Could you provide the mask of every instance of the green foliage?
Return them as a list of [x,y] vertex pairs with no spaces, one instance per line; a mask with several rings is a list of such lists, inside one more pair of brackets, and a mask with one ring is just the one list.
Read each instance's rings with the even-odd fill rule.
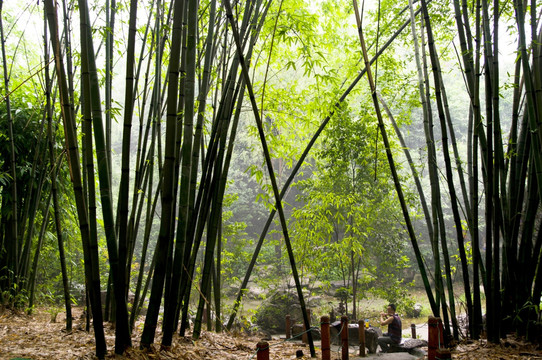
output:
[[285,315],[290,314],[292,321],[302,321],[302,315],[297,296],[292,292],[276,291],[261,304],[254,315],[255,322],[259,327],[271,332],[280,333],[285,331]]
[[401,223],[396,220],[401,217],[387,167],[383,150],[375,150],[376,127],[372,124],[369,116],[358,116],[346,106],[338,111],[328,129],[316,162],[317,170],[310,179],[298,182],[297,186],[301,193],[297,199],[304,204],[293,210],[292,233],[294,240],[293,247],[299,261],[300,274],[313,279],[342,279],[351,289],[353,277],[357,278],[359,297],[368,290],[375,290],[379,295],[403,299],[400,289],[405,287],[401,284],[402,269],[409,266],[409,259],[403,255],[405,236]]
[[345,303],[351,298],[352,291],[348,288],[342,287],[338,289],[337,289],[334,296],[342,302]]
[[235,205],[239,198],[236,194],[226,194],[223,202],[222,225],[222,263],[221,274],[225,283],[236,282],[243,275],[247,265],[250,260],[250,253],[249,248],[252,242],[247,239],[247,235],[245,231],[246,227],[246,223],[233,220],[233,210]]
[[[4,72],[1,72],[0,92],[2,96],[0,103],[0,191],[2,195],[2,223],[13,216],[11,203],[13,184],[11,156],[15,157],[15,171],[17,195],[17,204],[18,238],[2,244],[2,253],[0,257],[0,266],[4,265],[7,259],[3,256],[5,251],[12,254],[15,248],[20,262],[17,269],[11,268],[12,279],[16,279],[18,287],[8,280],[9,286],[2,280],[0,286],[4,287],[4,295],[9,294],[9,302],[20,308],[28,301],[31,286],[30,279],[35,252],[41,252],[38,247],[40,232],[47,211],[52,212],[48,204],[50,189],[51,166],[48,162],[46,129],[47,119],[44,115],[45,97],[43,73],[39,71],[43,67],[40,43],[35,37],[40,32],[32,33],[37,26],[35,12],[41,12],[41,8],[35,4],[29,6],[22,15],[10,5],[2,9],[4,30],[9,29],[5,44],[7,65],[9,80],[9,89],[5,89]],[[56,182],[61,194],[70,184],[69,174],[65,164],[61,163],[60,177]],[[63,134],[52,129],[56,140],[62,145]],[[48,266],[55,263],[55,258],[41,264]],[[59,146],[55,140],[54,149],[60,154]],[[11,139],[8,120],[10,120],[13,131]],[[70,201],[68,200],[62,203],[68,209]],[[25,242],[31,232],[29,247]],[[9,102],[10,110],[9,119],[7,112]],[[12,155],[11,142],[13,142],[14,152]],[[50,222],[45,226],[50,226],[54,223]],[[44,179],[43,185],[39,182]],[[37,210],[33,212],[34,205]]]
[[372,293],[378,297],[386,300],[387,302],[396,304],[398,314],[399,313],[403,313],[409,315],[414,311],[415,300],[410,296],[409,291],[412,287],[413,284],[404,284],[404,282],[392,275],[386,276],[386,281],[381,281],[372,289]]
[[[542,328],[542,313],[539,302],[538,304],[528,299],[523,305],[518,307],[514,312],[512,320],[515,329],[519,329],[519,333],[524,333],[527,339],[536,341],[538,336],[538,341],[540,338],[540,331]],[[505,318],[504,320],[509,320],[509,318]]]
[[[0,306],[12,308],[17,309],[23,309],[28,302],[28,291],[20,286],[15,282],[9,287],[1,289],[0,297]],[[7,276],[2,276],[0,279],[3,282],[7,280]],[[3,270],[2,273],[6,273]]]

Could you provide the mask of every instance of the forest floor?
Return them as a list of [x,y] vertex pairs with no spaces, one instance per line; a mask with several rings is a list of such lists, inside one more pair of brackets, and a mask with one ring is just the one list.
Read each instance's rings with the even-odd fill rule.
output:
[[[74,330],[70,333],[65,332],[64,313],[56,314],[55,309],[39,308],[31,315],[5,310],[0,316],[0,360],[25,359],[95,359],[93,333],[84,331],[85,321],[80,308],[74,308]],[[138,323],[132,336],[134,348],[129,349],[124,356],[118,356],[113,354],[114,338],[114,328],[106,325],[106,340],[108,344],[108,352],[107,359],[180,359],[195,360],[256,359],[256,345],[260,338],[246,334],[240,334],[204,332],[199,340],[193,342],[190,337],[174,337],[174,345],[169,350],[161,350],[156,345],[150,352],[137,349],[142,325]],[[498,344],[489,344],[485,340],[460,343],[452,350],[452,358],[461,360],[470,359],[482,360],[489,359],[542,359],[542,345],[533,345],[513,337],[509,337]],[[287,342],[280,339],[270,340],[270,359],[295,359],[297,350],[303,351],[305,360],[310,358],[309,348],[299,342]],[[422,359],[428,356],[409,357],[405,353],[393,355],[380,354],[369,356],[369,358],[390,359]],[[350,348],[350,359],[357,359],[357,348]],[[339,349],[333,349],[332,359],[340,359]],[[318,346],[316,351],[317,359],[321,358]],[[158,334],[156,342],[161,342]]]

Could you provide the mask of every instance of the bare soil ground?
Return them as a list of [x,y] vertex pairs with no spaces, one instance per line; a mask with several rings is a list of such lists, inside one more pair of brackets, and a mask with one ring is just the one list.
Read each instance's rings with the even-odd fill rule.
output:
[[[25,359],[95,359],[93,333],[84,331],[85,320],[79,307],[74,309],[74,330],[70,333],[65,332],[64,314],[60,312],[53,323],[54,310],[39,307],[31,316],[7,310],[0,315],[0,360]],[[142,323],[138,323],[132,336],[134,348],[129,349],[123,357],[113,354],[114,336],[114,329],[106,324],[106,338],[109,348],[107,359],[185,359],[193,360],[206,359],[256,359],[256,345],[261,338],[244,334],[204,332],[199,341],[192,341],[190,337],[174,337],[174,345],[166,350],[160,350],[159,346],[153,347],[152,351],[138,350],[138,344]],[[485,341],[459,343],[452,351],[452,359],[471,359],[481,360],[490,359],[542,359],[542,346],[524,342],[520,339],[510,337],[497,344],[490,344]],[[270,341],[270,359],[295,359],[296,350],[303,350],[305,360],[309,358],[309,348],[298,342],[287,342],[278,339]],[[332,353],[332,359],[340,359],[340,353]],[[155,342],[160,343],[159,333]],[[321,356],[317,348],[317,359]]]

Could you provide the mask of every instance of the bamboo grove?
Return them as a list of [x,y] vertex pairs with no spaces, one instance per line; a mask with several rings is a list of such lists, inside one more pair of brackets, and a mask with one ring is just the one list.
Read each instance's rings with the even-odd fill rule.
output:
[[[344,104],[364,93],[371,101],[367,113],[379,133],[378,140],[387,160],[402,214],[401,224],[411,244],[433,315],[443,317],[448,340],[465,336],[478,339],[484,329],[492,342],[513,330],[534,340],[540,329],[540,301],[542,293],[542,243],[540,195],[542,191],[542,55],[542,38],[536,1],[423,0],[398,3],[378,2],[378,11],[364,13],[364,3],[337,2],[346,13],[337,21],[350,22],[352,69],[347,78],[334,79],[324,110],[311,120],[314,125],[286,178],[279,182],[266,124],[266,87],[275,47],[287,48],[285,32],[301,38],[295,16],[303,17],[310,5],[285,1],[152,0],[147,6],[131,1],[108,0],[99,6],[86,1],[48,0],[30,6],[42,22],[40,65],[24,79],[12,76],[14,56],[4,43],[10,39],[13,17],[6,18],[1,1],[2,72],[0,188],[1,192],[0,283],[3,305],[32,308],[40,253],[46,232],[55,234],[61,270],[68,332],[72,326],[68,267],[66,263],[64,217],[72,216],[78,224],[78,240],[82,246],[85,284],[99,359],[107,354],[103,321],[115,321],[115,353],[135,345],[131,333],[144,302],[149,302],[139,346],[149,347],[154,344],[161,316],[162,346],[171,347],[174,333],[186,334],[190,313],[196,313],[191,337],[200,337],[204,312],[213,307],[217,331],[232,327],[252,273],[273,221],[278,223],[306,325],[309,321],[292,243],[287,206],[283,200],[328,125],[337,117]],[[221,311],[223,209],[242,118],[248,117],[256,135],[271,208],[238,291],[231,315]],[[421,113],[410,125],[424,132],[424,165],[415,164],[392,95],[394,91],[378,78],[383,56],[398,49],[400,43],[413,68],[407,90],[417,101],[410,107]],[[465,116],[454,113],[444,74],[452,59],[461,70]],[[457,254],[468,325],[468,333],[462,333],[458,321],[459,310],[452,281],[453,255]],[[500,65],[500,34],[514,37],[516,60],[505,85]],[[32,78],[39,106],[27,106],[17,90]],[[504,118],[502,99],[505,86],[511,89],[511,118]],[[459,122],[467,128],[465,153],[455,137]],[[414,226],[414,212],[423,214],[423,232]],[[121,126],[119,148],[113,149],[115,125]],[[121,42],[116,36],[122,26],[127,31]],[[304,76],[314,74],[307,59]],[[96,26],[97,17],[106,24],[99,32]],[[114,151],[120,156],[120,166],[112,161]],[[429,244],[430,252],[422,253],[422,243]],[[409,167],[398,168],[397,161],[404,161]],[[103,246],[108,261],[99,257]],[[409,199],[410,192],[416,192],[416,201]],[[100,294],[107,289],[105,305]],[[128,293],[134,294],[128,307]],[[376,26],[386,19],[386,27]]]

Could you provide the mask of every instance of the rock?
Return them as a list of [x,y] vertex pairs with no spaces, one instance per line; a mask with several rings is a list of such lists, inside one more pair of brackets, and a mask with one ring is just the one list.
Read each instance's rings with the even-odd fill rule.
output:
[[428,346],[428,342],[426,340],[420,339],[406,339],[401,343],[402,347],[408,350],[421,347]]
[[250,283],[247,285],[247,289],[245,295],[248,299],[262,299],[263,295],[265,294],[265,290],[254,283]]
[[428,345],[428,344],[426,340],[418,339],[405,339],[403,338],[400,344],[392,344],[389,349],[388,351],[389,353],[400,352],[404,352],[415,353],[414,349],[422,347]]
[[[290,291],[278,290],[262,303],[254,316],[256,325],[262,330],[270,332],[272,334],[285,333],[285,321],[286,315],[290,315],[291,321],[293,323],[303,323],[303,318],[298,298],[296,293]],[[310,323],[316,323],[313,318]]]
[[257,337],[258,337],[263,341],[270,341],[272,340],[272,336],[268,332],[260,331],[257,333]]
[[422,309],[422,305],[418,303],[416,303],[410,308],[405,309],[406,315],[409,317],[413,318],[417,318],[420,316]]
[[[292,337],[296,339],[297,340],[301,340],[303,332],[305,332],[305,330],[304,325],[300,323],[301,324],[295,324],[291,327],[291,331]],[[313,340],[321,340],[321,334],[319,329],[312,329],[311,332]]]
[[369,329],[366,329],[365,336],[366,346],[369,352],[373,354],[376,353],[378,345],[378,336],[382,336],[382,332],[380,328],[373,327],[369,327]]
[[[376,353],[377,347],[378,345],[377,340],[379,336],[382,336],[382,331],[378,328],[372,326],[365,330],[365,345],[369,352],[370,353]],[[332,323],[330,327],[331,342],[336,345],[340,345],[341,341],[340,337],[341,325],[341,321],[337,321]],[[349,345],[359,345],[359,328],[358,324],[349,324],[348,328],[349,340]]]

